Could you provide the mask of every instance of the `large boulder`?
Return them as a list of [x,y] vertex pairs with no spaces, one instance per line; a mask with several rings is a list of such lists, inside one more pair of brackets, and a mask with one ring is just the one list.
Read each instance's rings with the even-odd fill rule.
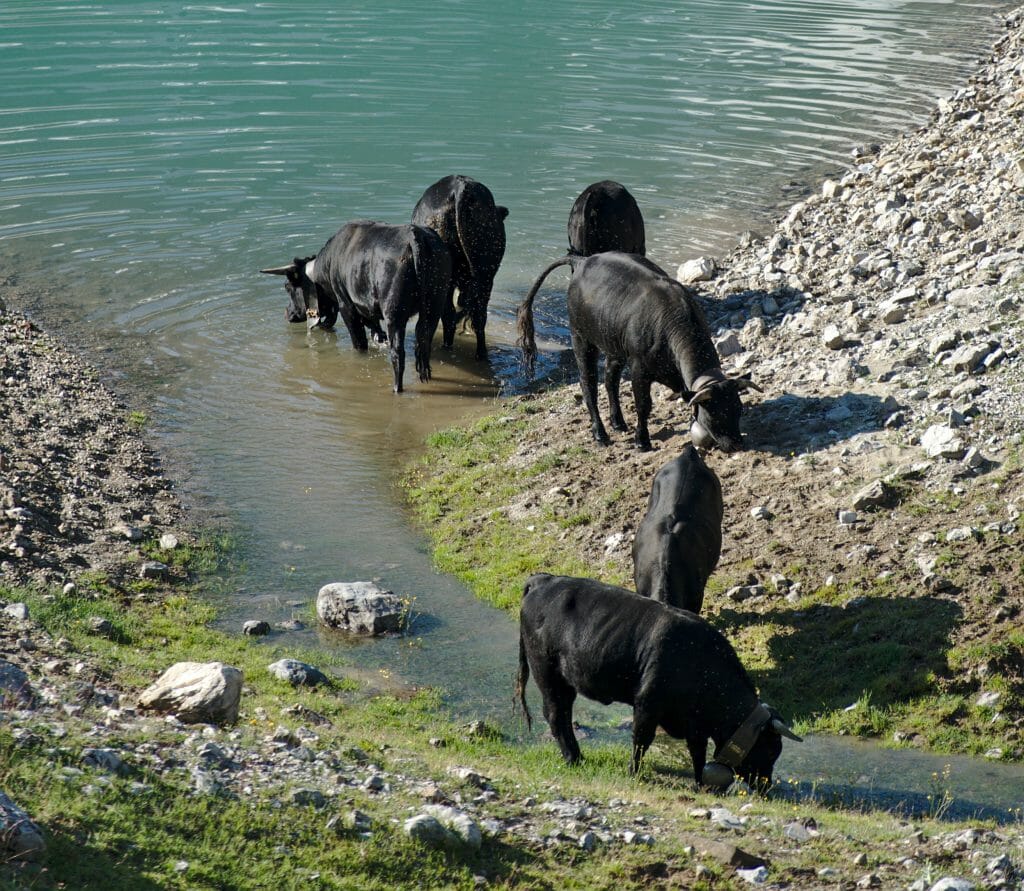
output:
[[45,842],[38,826],[31,820],[26,812],[19,807],[4,793],[0,791],[0,862],[23,860],[33,860],[45,850]]
[[217,662],[207,663],[181,662],[172,666],[152,685],[139,696],[139,708],[174,714],[184,723],[205,723],[221,724],[237,722],[243,677],[239,669]]
[[392,592],[383,590],[372,581],[330,583],[324,586],[318,592],[316,607],[320,620],[328,626],[353,633],[371,635],[401,631],[407,609],[401,600]]

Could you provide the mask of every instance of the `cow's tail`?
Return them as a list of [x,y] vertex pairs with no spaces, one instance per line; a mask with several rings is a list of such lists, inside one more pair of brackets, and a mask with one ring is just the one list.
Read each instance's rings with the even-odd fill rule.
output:
[[463,194],[465,190],[465,182],[460,180],[455,202],[455,218],[456,230],[462,251],[469,269],[471,278],[475,280],[477,276],[477,271],[474,267],[473,260],[473,251],[469,250],[469,221],[463,219],[464,212],[463,207]]
[[527,659],[524,639],[522,630],[520,630],[519,649],[519,669],[516,681],[513,703],[514,709],[517,699],[527,723],[528,730],[532,730],[532,717],[527,705],[525,691],[529,676],[529,664]]
[[543,282],[551,271],[561,266],[568,265],[574,266],[581,258],[577,256],[567,255],[552,263],[544,269],[534,283],[517,312],[517,328],[518,334],[517,345],[522,353],[522,368],[527,377],[532,377],[534,373],[537,351],[533,313],[533,302]]

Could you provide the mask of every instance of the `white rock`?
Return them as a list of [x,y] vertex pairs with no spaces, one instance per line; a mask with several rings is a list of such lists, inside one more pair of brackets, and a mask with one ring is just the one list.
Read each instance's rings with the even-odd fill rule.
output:
[[679,265],[676,276],[678,281],[685,284],[707,281],[713,278],[717,267],[713,258],[705,257],[686,261]]
[[750,869],[746,869],[738,868],[735,873],[742,879],[750,884],[757,885],[764,884],[768,878],[768,869],[764,866],[760,866]]
[[837,350],[842,349],[845,344],[845,337],[837,326],[833,324],[829,324],[824,329],[822,333],[822,341],[823,345],[830,349]]
[[930,458],[943,457],[957,460],[963,456],[965,449],[964,444],[954,429],[944,425],[933,425],[927,429],[921,437],[920,444]]
[[237,720],[243,677],[241,670],[218,662],[206,663],[180,662],[167,669],[160,678],[140,695],[138,707],[176,715],[184,723],[232,723]]
[[992,708],[996,706],[1001,697],[1000,691],[988,691],[981,694],[977,699],[975,704],[979,707]]
[[975,885],[968,880],[954,877],[944,877],[931,886],[929,891],[974,891]]
[[435,819],[456,838],[456,845],[461,845],[477,851],[482,846],[482,833],[477,823],[467,814],[455,808],[442,805],[428,805],[423,810]]
[[316,603],[317,615],[323,623],[331,627],[359,634],[372,635],[400,631],[406,614],[405,604],[392,592],[388,592],[369,580],[347,583],[342,582],[326,584],[319,590]]

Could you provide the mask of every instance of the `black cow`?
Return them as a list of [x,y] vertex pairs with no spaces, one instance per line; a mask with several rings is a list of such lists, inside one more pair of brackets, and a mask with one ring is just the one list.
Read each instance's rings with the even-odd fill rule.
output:
[[644,221],[636,201],[624,186],[614,181],[606,180],[589,185],[577,198],[571,209],[568,222],[569,254],[585,256],[608,251],[617,251],[642,255],[646,254]]
[[[519,669],[516,691],[529,725],[533,724],[525,699],[525,687],[531,671],[542,696],[546,720],[566,762],[575,763],[582,757],[572,726],[572,706],[578,693],[601,703],[622,702],[633,706],[633,733],[630,772],[635,774],[660,725],[672,737],[686,740],[697,780],[714,785],[729,785],[734,772],[751,786],[766,787],[771,783],[773,766],[782,750],[782,735],[799,741],[777,713],[761,703],[755,687],[726,638],[699,617],[617,587],[586,579],[540,574],[527,579],[521,608]],[[715,760],[706,766],[707,739],[716,742]]]
[[549,265],[537,279],[518,311],[519,343],[527,373],[532,373],[536,355],[532,303],[543,281],[552,270],[566,264],[573,268],[567,299],[569,327],[584,400],[589,411],[594,439],[603,446],[610,442],[597,410],[597,365],[600,352],[606,354],[605,383],[611,410],[611,426],[618,431],[628,430],[619,402],[619,385],[624,366],[629,364],[638,419],[635,435],[636,446],[644,451],[651,448],[647,422],[652,408],[650,389],[653,382],[661,383],[684,396],[696,414],[691,431],[697,445],[731,452],[743,448],[739,422],[741,408],[740,393],[748,388],[759,390],[747,377],[729,378],[724,374],[703,313],[692,293],[645,257],[617,252],[607,252],[584,258],[567,256]]
[[706,583],[717,564],[721,552],[723,508],[721,483],[715,473],[707,466],[694,446],[688,443],[678,457],[660,468],[653,481],[647,512],[637,529],[633,545],[634,576],[636,592],[671,606],[699,613],[702,605]]
[[451,259],[443,240],[431,229],[413,225],[394,225],[362,220],[345,224],[314,257],[296,258],[288,266],[264,269],[263,273],[285,275],[290,301],[285,313],[288,322],[309,322],[311,327],[333,328],[339,313],[348,329],[354,347],[362,352],[368,349],[367,327],[378,342],[387,342],[394,373],[394,392],[401,392],[405,361],[405,333],[408,320],[417,314],[415,357],[417,371],[422,382],[430,379],[431,342],[442,314],[454,328],[450,303]]
[[[476,358],[486,359],[485,329],[488,305],[495,276],[504,254],[506,243],[504,220],[508,214],[508,208],[496,204],[489,189],[480,182],[464,175],[451,175],[441,179],[426,190],[413,210],[412,223],[434,229],[449,248],[453,262],[452,293],[456,287],[459,292],[459,317],[467,316],[476,334],[477,343]],[[443,343],[445,347],[452,347],[457,320],[444,324]]]

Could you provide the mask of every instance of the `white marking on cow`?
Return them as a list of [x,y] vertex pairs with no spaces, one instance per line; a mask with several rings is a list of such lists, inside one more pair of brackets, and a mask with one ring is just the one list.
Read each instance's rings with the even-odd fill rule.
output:
[[315,259],[314,259],[307,262],[305,266],[305,275],[312,281],[315,271]]

